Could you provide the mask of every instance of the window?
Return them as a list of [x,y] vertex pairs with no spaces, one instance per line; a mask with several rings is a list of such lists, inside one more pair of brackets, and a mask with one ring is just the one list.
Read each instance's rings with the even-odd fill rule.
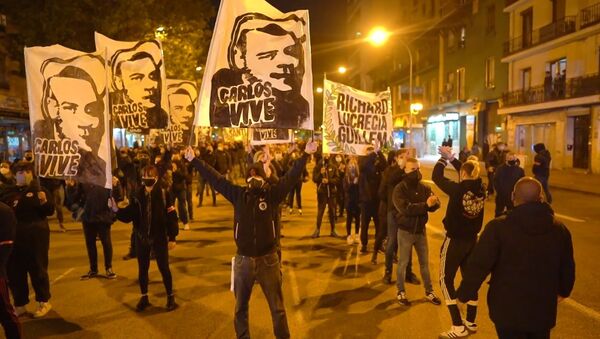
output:
[[9,84],[7,74],[7,69],[6,65],[7,61],[7,56],[4,54],[0,54],[0,88],[3,89],[9,89]]
[[456,43],[456,39],[454,31],[451,29],[448,30],[447,45],[448,49],[452,49],[455,47]]
[[459,48],[465,48],[466,42],[466,27],[464,26],[463,25],[460,29],[460,35]]
[[491,89],[495,88],[495,58],[493,57],[488,57],[485,61],[485,87]]
[[521,71],[521,85],[523,90],[526,91],[530,89],[531,85],[531,68],[526,68]]
[[466,95],[465,90],[465,68],[461,68],[456,71],[457,75],[457,93],[457,99],[460,100],[465,100]]
[[437,0],[431,0],[430,3],[430,17],[434,17],[435,15],[435,1]]
[[496,16],[496,8],[494,4],[491,5],[487,7],[487,17],[486,32],[489,33],[495,33],[495,26],[496,20],[495,22]]

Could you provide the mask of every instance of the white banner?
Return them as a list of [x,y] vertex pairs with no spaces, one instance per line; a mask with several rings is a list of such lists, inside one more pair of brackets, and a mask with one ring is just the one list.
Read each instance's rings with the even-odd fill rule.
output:
[[262,129],[264,128],[256,129],[252,128],[250,131],[251,139],[250,141],[251,145],[280,144],[288,144],[293,142],[293,131],[290,129]]
[[112,188],[111,157],[111,138],[107,91],[105,52],[90,54],[56,45],[45,47],[37,47],[25,48],[25,58],[30,120],[32,135],[32,146],[35,158],[35,171],[38,176],[49,178],[71,178],[83,183],[89,183],[108,188]]
[[190,81],[167,79],[166,82],[167,94],[169,105],[169,126],[164,129],[152,129],[150,132],[150,139],[159,144],[163,144],[175,146],[181,146],[194,145],[196,135],[191,132],[194,127],[193,123],[196,110],[195,106],[197,98],[197,88],[195,83]]
[[130,132],[148,134],[150,129],[160,129],[168,127],[168,104],[165,77],[165,70],[161,43],[157,40],[126,42],[113,40],[101,34],[96,32],[95,37],[96,48],[101,51],[106,49],[107,53],[109,74],[109,92],[110,108],[115,128],[125,128]]
[[324,84],[323,117],[323,153],[340,153],[358,155],[365,155],[367,147],[374,145],[375,141],[379,141],[382,146],[386,143],[392,143],[392,134],[393,126],[392,115],[391,94],[390,90],[377,93],[364,92],[342,84],[326,80]]
[[219,127],[243,127],[313,129],[313,93],[308,10],[301,10],[284,14],[263,0],[222,0],[213,34],[200,92],[196,125]]

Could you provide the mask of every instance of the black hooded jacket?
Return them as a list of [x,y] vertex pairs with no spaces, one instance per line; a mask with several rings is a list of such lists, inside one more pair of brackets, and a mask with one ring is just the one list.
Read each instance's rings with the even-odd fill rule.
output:
[[566,226],[556,219],[550,205],[540,202],[534,202],[517,206],[507,214],[493,220],[487,224],[475,248],[458,291],[458,298],[462,301],[472,300],[486,277],[491,273],[489,284],[488,299],[489,314],[496,327],[529,332],[549,330],[556,325],[557,297],[568,297],[574,285],[575,277],[575,267],[571,236]]
[[234,237],[237,247],[237,254],[244,256],[257,257],[276,252],[277,246],[278,224],[275,219],[273,209],[278,209],[279,204],[286,198],[289,192],[298,181],[305,167],[308,157],[306,153],[296,161],[291,169],[275,184],[256,190],[234,184],[230,182],[222,175],[217,172],[214,168],[198,158],[192,160],[193,166],[199,171],[203,178],[207,181],[234,206]]
[[[449,200],[445,216],[443,222],[448,237],[453,238],[472,239],[476,239],[478,234],[482,227],[485,201],[486,197],[486,190],[480,178],[473,180],[463,180],[457,183],[449,179],[444,176],[444,171],[446,164],[446,160],[440,159],[433,168],[432,181],[445,193],[449,196]],[[452,164],[458,171],[462,165],[458,160],[454,159]]]
[[539,143],[534,146],[534,150],[536,154],[534,158],[534,164],[532,169],[534,176],[548,178],[550,173],[550,168],[551,156],[549,151],[545,147],[544,143]]

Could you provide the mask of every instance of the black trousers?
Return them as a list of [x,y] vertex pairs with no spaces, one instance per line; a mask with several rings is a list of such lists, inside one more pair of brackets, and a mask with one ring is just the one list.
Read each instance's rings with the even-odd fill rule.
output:
[[152,249],[154,252],[156,262],[162,277],[163,282],[167,295],[172,295],[173,293],[171,272],[169,267],[168,246],[168,242],[166,237],[164,238],[156,239],[151,245],[136,235],[137,263],[138,261],[138,276],[141,294],[144,295],[148,293],[148,284],[149,280],[148,273],[150,262],[150,253]]
[[531,332],[520,331],[516,330],[504,329],[496,328],[499,339],[550,339],[550,329],[541,331]]
[[318,193],[317,199],[318,205],[317,222],[316,226],[319,230],[321,227],[322,221],[325,209],[327,206],[328,212],[329,221],[331,228],[332,233],[335,227],[335,222],[336,202],[334,194],[329,194],[329,196],[325,193]]
[[340,217],[343,216],[345,207],[345,192],[342,184],[337,185],[336,198],[336,202],[338,209],[337,213]]
[[453,302],[456,300],[456,290],[454,284],[455,277],[459,268],[464,277],[464,270],[469,257],[476,243],[476,239],[470,239],[452,238],[446,237],[442,245],[440,256],[440,284],[446,303]]
[[87,252],[90,266],[90,271],[98,272],[98,264],[97,266],[98,256],[96,242],[96,238],[99,237],[103,248],[104,256],[104,263],[105,269],[112,268],[112,261],[113,251],[111,237],[111,225],[104,223],[90,223],[84,222],[83,227]]
[[208,184],[208,186],[212,194],[212,197],[213,205],[216,205],[216,193],[213,187],[201,176],[199,176],[198,186],[199,206],[202,206],[204,197],[205,188]]
[[188,210],[188,215],[190,220],[193,219],[193,195],[192,193],[193,187],[191,183],[189,183],[188,185],[187,183],[186,194],[186,202]]
[[376,229],[375,242],[373,256],[376,257],[378,250],[383,247],[383,243],[387,236],[387,203],[380,202],[378,209],[378,215],[379,223],[376,224]]
[[374,223],[376,231],[379,227],[379,200],[373,200],[368,202],[363,202],[360,204],[361,212],[361,242],[362,246],[366,247],[368,243],[368,229],[371,218]]
[[487,172],[488,180],[488,184],[487,191],[489,195],[493,195],[494,193],[494,179],[495,171],[489,171]]
[[13,296],[15,306],[26,306],[29,302],[29,296],[28,275],[31,281],[35,294],[35,300],[38,302],[46,302],[51,298],[50,291],[48,269],[49,231],[47,223],[45,226],[23,227],[17,232],[13,250],[10,257],[8,267],[9,286]]
[[361,216],[360,208],[356,207],[351,207],[346,209],[347,213],[346,221],[346,225],[347,235],[351,235],[352,227],[352,222],[356,223],[355,224],[355,234],[358,235],[360,227],[360,214]]
[[21,325],[13,307],[10,301],[8,283],[6,279],[0,277],[0,323],[4,330],[5,335],[7,339],[17,339],[21,338]]
[[301,193],[303,182],[299,180],[293,187],[288,196],[288,208],[293,208],[294,196],[295,194],[297,206],[298,209],[302,209],[302,204]]
[[501,215],[505,210],[511,210],[514,208],[513,203],[511,198],[506,196],[502,196],[498,191],[495,200],[496,207],[495,208],[495,217],[497,217]]

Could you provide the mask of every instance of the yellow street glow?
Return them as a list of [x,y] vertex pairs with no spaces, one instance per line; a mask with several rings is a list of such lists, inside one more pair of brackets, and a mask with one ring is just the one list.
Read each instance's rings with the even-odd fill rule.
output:
[[339,66],[341,67],[338,67],[338,73],[343,74],[345,74],[347,72],[347,68],[343,66]]
[[386,43],[390,35],[390,34],[385,28],[381,27],[375,27],[370,32],[368,37],[368,41],[375,46],[380,46]]
[[411,112],[418,112],[422,110],[423,108],[423,104],[418,102],[410,105],[410,108]]
[[202,66],[197,66],[196,68],[196,72],[197,70],[198,72],[202,70]]
[[322,93],[323,92],[323,88],[319,87],[317,87],[316,90],[317,93]]

